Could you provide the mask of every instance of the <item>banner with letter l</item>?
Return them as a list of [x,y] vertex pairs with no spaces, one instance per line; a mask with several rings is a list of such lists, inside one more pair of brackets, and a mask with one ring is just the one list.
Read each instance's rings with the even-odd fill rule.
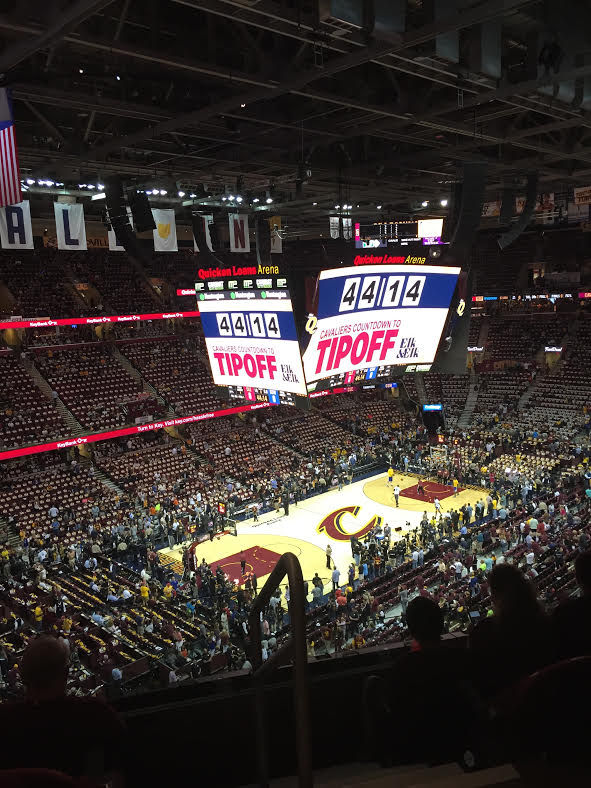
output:
[[250,251],[250,241],[249,234],[248,215],[244,214],[230,213],[229,218],[230,252],[245,253]]
[[54,203],[54,210],[58,248],[59,250],[87,251],[87,246],[86,231],[85,226],[83,205],[79,203],[74,204],[58,203]]
[[30,249],[34,248],[32,227],[29,201],[25,200],[18,204],[7,206],[0,209],[0,241],[3,249],[11,249],[15,250]]
[[152,212],[156,228],[153,232],[154,244],[154,248],[156,252],[174,252],[178,251],[175,213],[173,209],[161,209],[153,208]]

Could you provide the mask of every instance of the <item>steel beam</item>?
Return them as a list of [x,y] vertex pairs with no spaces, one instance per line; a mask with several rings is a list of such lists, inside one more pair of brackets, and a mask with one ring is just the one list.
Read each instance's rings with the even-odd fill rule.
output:
[[19,64],[41,50],[54,45],[75,29],[86,19],[111,4],[114,0],[79,0],[63,12],[51,26],[36,37],[17,42],[6,50],[0,57],[0,74],[6,73]]
[[49,120],[44,114],[28,101],[25,100],[24,103],[32,114],[41,122],[52,135],[63,143],[65,142],[64,134],[52,123]]
[[98,148],[95,154],[102,159],[119,147],[130,147],[145,139],[198,123],[213,116],[234,110],[243,103],[250,104],[260,101],[264,101],[301,89],[315,81],[335,75],[364,64],[377,57],[381,57],[416,46],[431,40],[438,35],[451,31],[470,27],[520,9],[531,4],[532,0],[490,0],[482,5],[444,18],[401,36],[400,40],[394,43],[374,45],[329,61],[325,68],[308,70],[281,85],[271,88],[267,87],[259,88],[239,96],[229,98],[193,112],[184,113],[173,119],[125,136]]

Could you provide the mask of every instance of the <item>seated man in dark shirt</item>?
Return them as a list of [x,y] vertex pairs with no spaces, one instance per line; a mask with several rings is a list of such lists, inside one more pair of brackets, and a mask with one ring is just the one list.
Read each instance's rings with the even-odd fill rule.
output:
[[3,768],[48,768],[75,777],[85,777],[100,784],[110,781],[113,786],[123,786],[123,757],[125,729],[117,715],[109,706],[95,698],[67,697],[66,690],[68,671],[68,654],[63,642],[53,637],[43,636],[31,642],[23,655],[20,670],[26,693],[26,701],[0,705],[0,727],[3,745]]
[[557,659],[564,659],[580,656],[591,656],[591,550],[578,555],[575,561],[575,573],[577,582],[581,591],[581,596],[566,600],[559,605],[554,612],[552,619],[552,627]]
[[420,596],[410,602],[407,609],[407,625],[413,640],[411,650],[394,664],[388,686],[382,694],[387,702],[376,709],[376,720],[381,717],[380,724],[375,728],[382,752],[380,759],[384,765],[405,762],[441,763],[461,759],[465,749],[479,750],[479,741],[485,738],[486,713],[477,695],[465,678],[467,674],[467,655],[464,649],[444,647],[441,641],[444,625],[443,612],[431,598]]

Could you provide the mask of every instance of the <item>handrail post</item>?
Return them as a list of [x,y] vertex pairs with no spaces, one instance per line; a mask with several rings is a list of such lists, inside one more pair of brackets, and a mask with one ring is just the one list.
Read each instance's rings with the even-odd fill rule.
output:
[[[298,780],[300,788],[313,788],[310,742],[309,711],[309,701],[307,675],[307,647],[305,617],[305,600],[302,570],[298,558],[292,553],[287,552],[281,556],[254,603],[249,616],[249,630],[251,642],[251,659],[253,667],[253,678],[255,682],[255,697],[259,743],[259,767],[261,786],[268,786],[268,766],[265,717],[264,710],[264,677],[285,658],[293,653],[293,680],[298,768]],[[260,614],[287,573],[290,591],[290,617],[291,639],[282,647],[266,663],[262,661]]]

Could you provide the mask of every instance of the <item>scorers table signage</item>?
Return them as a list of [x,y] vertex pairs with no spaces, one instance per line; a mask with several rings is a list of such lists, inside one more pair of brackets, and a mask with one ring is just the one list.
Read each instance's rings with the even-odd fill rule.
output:
[[322,271],[319,280],[319,303],[316,327],[303,358],[306,378],[308,384],[327,378],[375,367],[433,363],[460,269],[440,266],[379,265]]

